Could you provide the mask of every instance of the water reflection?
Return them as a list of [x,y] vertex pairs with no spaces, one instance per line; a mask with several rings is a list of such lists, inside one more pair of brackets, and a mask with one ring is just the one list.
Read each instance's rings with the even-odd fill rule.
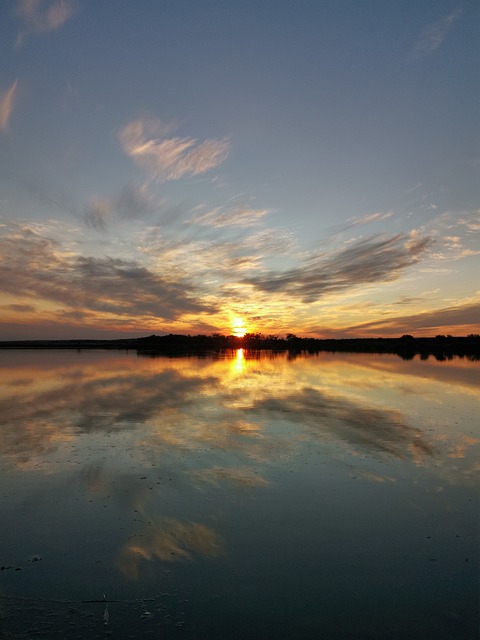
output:
[[[297,448],[295,439],[343,442],[349,451],[378,457],[394,456],[402,460],[410,459],[419,465],[429,465],[428,458],[465,458],[469,448],[478,445],[478,437],[467,428],[463,433],[451,428],[458,420],[459,403],[448,404],[460,392],[468,396],[472,413],[478,406],[478,387],[474,386],[478,370],[460,365],[462,374],[454,385],[440,366],[418,369],[418,363],[399,363],[388,357],[382,357],[304,358],[289,362],[286,356],[261,359],[255,353],[253,360],[239,348],[230,359],[139,359],[128,357],[105,358],[101,364],[66,354],[62,368],[49,367],[34,353],[17,366],[13,363],[4,370],[4,384],[0,400],[1,452],[16,467],[49,469],[48,458],[56,451],[77,445],[81,434],[130,432],[143,424],[142,441],[153,457],[166,448],[193,451],[208,447],[222,449],[252,461],[264,461],[279,455],[292,455]],[[280,420],[295,425],[296,438],[272,428],[273,423]],[[135,458],[140,445],[138,440],[131,443],[130,453]]]
[[[392,571],[398,584],[416,584],[417,566],[403,573],[415,557],[423,572],[415,598],[424,597],[427,564],[441,552],[457,554],[431,582],[457,573],[461,584],[470,584],[467,525],[473,492],[478,483],[480,446],[478,365],[457,359],[449,363],[360,354],[287,355],[238,350],[228,354],[199,358],[148,358],[112,352],[0,353],[0,451],[2,471],[4,566],[22,569],[2,572],[8,594],[48,590],[55,599],[59,582],[74,593],[129,591],[134,588],[160,590],[168,570],[182,591],[193,590],[200,603],[204,591],[227,598],[226,612],[236,609],[238,594],[244,593],[243,612],[263,602],[266,612],[273,606],[292,623],[302,614],[318,635],[316,600],[320,575],[326,599],[336,597],[353,607],[366,589],[350,592],[347,584],[360,584],[372,571],[379,586]],[[444,531],[441,547],[431,551],[431,522],[435,532]],[[337,605],[332,601],[325,604],[324,626]],[[35,554],[47,559],[34,564],[21,560]],[[458,532],[447,519],[458,514]],[[85,565],[95,586],[85,581]],[[359,553],[359,543],[373,551]],[[381,600],[384,591],[380,585],[375,596]],[[398,602],[405,594],[394,592]]]
[[200,484],[204,483],[218,488],[224,481],[233,485],[237,488],[241,488],[248,489],[249,487],[264,486],[268,484],[267,480],[263,478],[259,472],[251,468],[237,468],[233,467],[231,468],[214,467],[192,472],[193,479],[199,481]]
[[173,518],[156,518],[147,523],[141,531],[131,536],[128,542],[121,550],[118,565],[122,573],[130,579],[139,580],[141,561],[149,561],[156,559],[169,563],[185,560],[191,560],[193,553],[206,557],[216,557],[222,555],[224,543],[220,536],[211,528],[203,524],[192,522],[181,522]]
[[408,425],[405,416],[398,411],[392,410],[388,411],[362,406],[344,398],[327,396],[317,389],[305,388],[299,393],[279,398],[267,398],[259,402],[253,407],[253,411],[299,423],[302,429],[314,438],[326,438],[333,437],[343,440],[356,451],[369,453],[373,455],[386,454],[404,459],[411,455],[417,464],[421,464],[424,457],[433,455],[435,449],[420,429]]
[[245,372],[246,366],[245,356],[243,347],[236,350],[236,356],[232,362],[232,368],[235,374],[239,375]]

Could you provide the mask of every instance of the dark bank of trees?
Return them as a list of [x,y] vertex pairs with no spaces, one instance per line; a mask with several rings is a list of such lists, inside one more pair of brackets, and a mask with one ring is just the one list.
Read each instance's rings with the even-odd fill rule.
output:
[[390,353],[396,354],[405,359],[410,359],[418,355],[423,358],[433,355],[439,360],[451,358],[455,355],[468,357],[472,359],[480,359],[480,334],[472,334],[464,337],[444,336],[414,338],[410,334],[397,338],[356,338],[332,339],[302,338],[290,333],[284,338],[274,335],[265,335],[258,333],[248,333],[242,338],[218,334],[189,336],[171,334],[163,336],[150,336],[138,339],[136,348],[140,352],[182,353],[189,352],[193,353],[243,348],[257,350],[266,350],[317,353],[321,351],[339,352]]
[[404,335],[398,338],[361,338],[323,339],[299,337],[291,333],[283,337],[258,333],[247,333],[243,338],[215,333],[211,335],[191,335],[171,334],[159,336],[153,335],[144,337],[113,340],[69,340],[19,341],[0,342],[0,348],[92,349],[132,349],[143,355],[153,355],[158,354],[175,355],[198,354],[242,348],[257,350],[263,350],[317,353],[323,351],[335,352],[386,353],[396,354],[405,359],[412,359],[418,354],[422,359],[432,355],[439,360],[445,360],[455,356],[469,357],[469,359],[480,360],[480,333],[461,337],[438,335],[434,337],[414,337],[410,335]]

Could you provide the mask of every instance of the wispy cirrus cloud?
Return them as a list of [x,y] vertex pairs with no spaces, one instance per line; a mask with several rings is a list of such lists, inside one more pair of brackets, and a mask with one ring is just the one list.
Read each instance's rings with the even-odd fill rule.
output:
[[19,184],[36,202],[49,209],[70,215],[80,220],[88,227],[100,231],[105,231],[111,223],[122,221],[129,221],[141,219],[162,207],[165,203],[154,198],[148,191],[146,185],[139,185],[132,183],[126,183],[115,195],[94,195],[84,204],[78,204],[70,194],[63,192],[55,192],[36,183],[31,180],[19,179]]
[[108,224],[115,220],[134,220],[142,217],[156,210],[161,204],[154,201],[147,191],[145,185],[140,185],[126,184],[116,197],[93,197],[85,207],[81,216],[86,225],[98,231],[103,231],[107,229]]
[[438,19],[425,27],[420,34],[412,52],[413,58],[419,58],[427,56],[431,54],[439,48],[443,43],[456,20],[461,16],[461,9],[457,8],[449,14]]
[[218,140],[208,139],[202,142],[190,137],[167,137],[173,128],[157,119],[138,119],[126,125],[119,133],[119,137],[124,150],[139,166],[148,171],[153,178],[163,182],[201,174],[220,165],[227,158],[229,150],[229,141],[225,139]]
[[352,217],[346,220],[346,222],[341,226],[342,230],[347,230],[347,229],[365,225],[376,222],[382,221],[389,218],[393,216],[393,211],[387,211],[385,212],[376,212],[365,215],[360,217]]
[[205,213],[197,213],[191,218],[191,222],[201,225],[218,228],[227,227],[241,227],[246,228],[256,226],[265,216],[271,212],[269,209],[253,209],[249,207],[240,207],[242,206],[229,209],[224,207],[217,207]]
[[15,13],[22,23],[14,46],[18,47],[31,35],[41,35],[58,29],[62,26],[74,15],[77,10],[77,2],[74,0],[17,0],[15,7]]
[[312,303],[329,293],[339,293],[363,284],[371,284],[396,280],[407,269],[421,260],[422,255],[432,242],[429,237],[413,237],[409,235],[399,234],[391,237],[373,237],[357,241],[346,248],[331,254],[322,254],[306,261],[301,265],[285,271],[274,271],[246,279],[245,283],[252,285],[258,290],[273,293],[284,293],[305,303]]
[[17,86],[17,80],[15,80],[9,89],[0,95],[0,130],[5,131],[7,130],[9,120],[13,110],[14,103]]
[[115,211],[113,202],[111,199],[103,197],[93,197],[85,208],[83,214],[83,219],[86,225],[98,231],[103,231],[106,229],[107,225],[113,217]]

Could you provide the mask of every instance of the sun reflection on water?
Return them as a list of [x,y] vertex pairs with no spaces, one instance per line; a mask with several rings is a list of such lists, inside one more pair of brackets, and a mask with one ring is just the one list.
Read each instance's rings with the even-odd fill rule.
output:
[[246,361],[243,347],[236,350],[236,357],[232,361],[232,372],[237,375],[244,373],[246,366]]

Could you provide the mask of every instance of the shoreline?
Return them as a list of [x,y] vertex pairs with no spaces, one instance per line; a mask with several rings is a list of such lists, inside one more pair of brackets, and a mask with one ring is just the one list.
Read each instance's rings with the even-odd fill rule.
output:
[[204,353],[210,351],[222,351],[241,348],[259,350],[299,352],[304,351],[313,353],[322,351],[364,353],[392,353],[408,359],[417,355],[423,356],[432,355],[439,357],[460,356],[469,356],[480,359],[480,334],[459,337],[449,336],[421,337],[403,336],[399,338],[354,338],[332,339],[303,338],[294,336],[284,339],[276,337],[265,337],[258,334],[250,335],[241,338],[217,335],[211,336],[202,335],[192,336],[170,334],[168,335],[118,339],[22,340],[0,341],[0,350],[49,349],[60,350],[64,349],[133,350],[146,354],[186,354]]

